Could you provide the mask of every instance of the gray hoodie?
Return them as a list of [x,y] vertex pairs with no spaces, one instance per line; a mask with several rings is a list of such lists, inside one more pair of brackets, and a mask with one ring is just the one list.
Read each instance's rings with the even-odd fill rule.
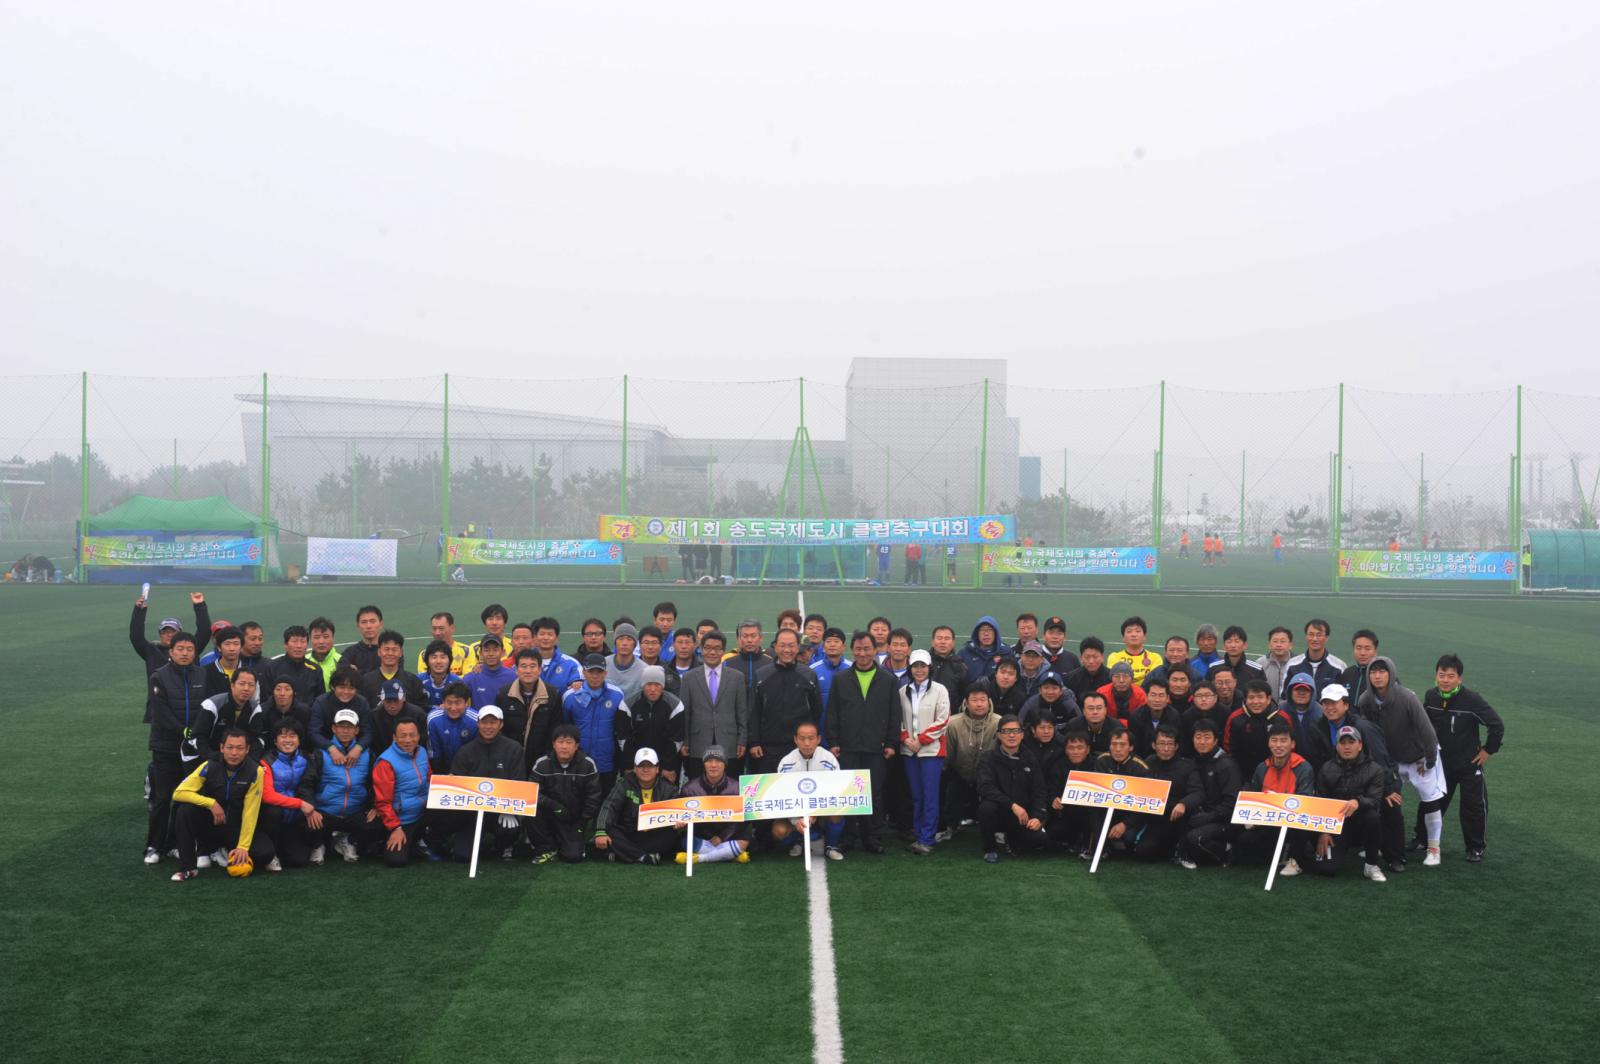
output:
[[1375,688],[1369,686],[1360,696],[1356,708],[1363,717],[1377,723],[1382,730],[1391,755],[1396,763],[1415,763],[1423,760],[1430,770],[1437,760],[1439,749],[1437,736],[1420,700],[1415,693],[1399,684],[1392,659],[1381,655],[1374,658],[1367,668],[1381,664],[1390,671],[1390,683],[1381,701]]

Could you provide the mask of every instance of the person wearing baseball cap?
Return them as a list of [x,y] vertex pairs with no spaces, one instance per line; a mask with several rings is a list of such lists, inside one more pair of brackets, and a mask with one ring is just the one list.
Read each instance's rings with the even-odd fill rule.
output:
[[1041,636],[1047,668],[1064,677],[1069,672],[1080,667],[1081,663],[1077,654],[1066,648],[1067,628],[1064,619],[1059,616],[1051,616],[1044,623]]
[[1293,726],[1296,750],[1312,762],[1314,771],[1321,763],[1314,758],[1312,752],[1312,734],[1321,727],[1322,715],[1320,707],[1316,702],[1317,683],[1314,677],[1308,672],[1291,675],[1286,696],[1281,702],[1280,709]]
[[[158,626],[157,639],[153,644],[144,636],[148,605],[146,597],[142,594],[135,601],[130,621],[129,638],[133,649],[144,663],[147,677],[169,661],[172,638],[184,628],[179,618],[170,616],[163,618]],[[211,635],[212,625],[203,593],[195,592],[190,595],[195,617],[194,629],[197,655],[203,650]]]
[[939,822],[939,791],[944,765],[945,744],[944,737],[951,709],[948,693],[942,685],[930,679],[931,657],[927,650],[918,648],[909,655],[909,682],[900,689],[901,722],[899,751],[912,799],[911,822],[915,837],[909,849],[915,855],[924,856],[932,853]]
[[[705,829],[709,837],[697,840],[697,847],[692,859],[697,863],[735,862],[749,863],[749,824],[742,822],[717,824]],[[684,787],[681,793],[683,797],[723,796],[739,794],[737,781],[727,774],[728,757],[723,747],[715,744],[705,748],[700,755],[701,773]],[[687,863],[688,855],[680,851],[676,859],[679,864]]]
[[[661,863],[665,855],[683,848],[682,828],[664,827],[641,831],[637,828],[639,807],[647,803],[671,800],[678,796],[678,788],[661,773],[661,755],[652,747],[640,747],[632,753],[631,766],[620,775],[597,814],[594,841],[595,847],[613,862],[656,865]],[[614,636],[621,640],[621,625]]]
[[1340,836],[1324,833],[1317,835],[1308,871],[1327,877],[1337,874],[1347,852],[1359,848],[1364,852],[1363,877],[1380,884],[1387,880],[1382,869],[1380,812],[1384,804],[1388,773],[1365,751],[1361,730],[1351,722],[1339,727],[1335,735],[1336,756],[1321,767],[1317,774],[1317,791],[1322,797],[1345,801],[1344,820]]
[[428,738],[428,709],[406,702],[404,685],[396,680],[385,681],[380,690],[381,697],[377,707],[367,713],[371,739],[371,751],[375,759],[380,757],[392,743],[396,726],[403,720],[409,720],[418,727],[420,744],[426,758]]
[[583,660],[583,684],[563,696],[562,709],[565,721],[579,727],[581,746],[594,761],[600,774],[599,783],[602,795],[609,793],[617,774],[617,748],[615,740],[615,725],[618,711],[624,708],[626,701],[622,690],[607,681],[607,662],[603,653],[588,653]]
[[346,707],[335,711],[331,725],[332,741],[317,752],[317,786],[313,800],[318,816],[307,818],[316,836],[310,859],[312,864],[322,864],[328,843],[347,862],[358,861],[360,849],[371,839],[377,814],[370,804],[371,754],[356,743],[361,717],[353,708]]
[[1045,656],[1045,646],[1037,640],[1030,640],[1022,644],[1019,656],[1019,673],[1018,684],[1021,689],[1024,701],[1037,693],[1040,681],[1045,673],[1049,671]]
[[1061,676],[1053,670],[1047,670],[1039,678],[1038,691],[1024,703],[1019,714],[1025,728],[1031,733],[1034,721],[1043,718],[1052,719],[1059,734],[1071,720],[1080,717],[1080,709],[1074,696],[1066,688]]
[[[523,780],[526,757],[522,744],[504,733],[505,713],[499,706],[491,704],[477,708],[477,736],[461,746],[450,763],[450,774],[510,780]],[[449,836],[448,848],[456,861],[465,863],[470,860],[476,816],[467,812],[439,811],[434,814],[437,837]],[[523,827],[522,819],[508,813],[485,816],[483,824],[482,853],[500,853],[502,859],[510,860]]]

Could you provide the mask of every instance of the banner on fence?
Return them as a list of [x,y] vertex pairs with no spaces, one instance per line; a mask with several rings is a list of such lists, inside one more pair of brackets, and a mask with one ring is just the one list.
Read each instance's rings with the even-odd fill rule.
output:
[[1255,827],[1285,827],[1337,835],[1342,832],[1344,801],[1310,796],[1266,792],[1240,791],[1236,801],[1231,823]]
[[667,827],[679,827],[686,824],[740,822],[744,821],[744,799],[738,795],[686,797],[642,804],[639,808],[637,827],[641,831]]
[[431,778],[426,808],[523,816],[532,816],[536,814],[539,789],[537,782],[470,776],[436,775]]
[[82,539],[82,564],[104,566],[228,567],[262,565],[263,540],[251,537],[206,537],[153,540],[133,537],[87,536]]
[[321,576],[342,576],[397,577],[398,541],[393,539],[307,537],[307,574]]
[[983,550],[981,562],[983,571],[1016,574],[1117,575],[1152,575],[1158,567],[1157,553],[1153,548],[1137,547],[1010,547],[995,546]]
[[445,560],[452,565],[570,565],[615,566],[623,562],[621,546],[592,539],[511,540],[445,537]]
[[1165,809],[1170,787],[1170,780],[1081,771],[1071,771],[1061,797],[1063,804],[1105,809],[1113,809],[1153,815],[1162,813]]
[[602,541],[651,544],[706,544],[768,546],[860,546],[884,544],[994,543],[1015,539],[1015,518],[1009,515],[960,516],[907,519],[836,519],[728,518],[602,515],[599,520],[599,536]]
[[1517,578],[1518,560],[1516,553],[1490,551],[1472,552],[1421,551],[1341,550],[1339,554],[1339,570],[1341,578],[1358,578],[1434,580],[1508,581]]
[[799,772],[744,775],[740,779],[740,793],[743,799],[744,819],[749,820],[865,814],[873,812],[870,776],[866,771],[840,770],[824,772]]

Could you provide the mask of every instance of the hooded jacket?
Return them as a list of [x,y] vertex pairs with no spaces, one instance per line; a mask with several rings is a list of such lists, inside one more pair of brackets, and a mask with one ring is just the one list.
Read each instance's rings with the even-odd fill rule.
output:
[[[968,682],[993,675],[994,667],[1002,656],[1013,656],[1013,652],[1002,640],[998,623],[993,616],[983,615],[975,624],[970,638],[966,645],[957,652],[966,668]],[[993,646],[985,649],[978,642],[979,629],[986,626],[993,630],[995,638]]]
[[976,783],[978,760],[995,746],[999,718],[991,711],[977,718],[963,710],[949,718],[945,733],[947,768],[969,783]]
[[1397,683],[1392,659],[1379,655],[1369,666],[1383,663],[1389,669],[1390,683],[1381,700],[1376,689],[1369,686],[1357,707],[1362,716],[1377,723],[1382,730],[1391,756],[1400,764],[1423,762],[1430,770],[1437,761],[1439,750],[1438,737],[1421,702],[1413,692]]

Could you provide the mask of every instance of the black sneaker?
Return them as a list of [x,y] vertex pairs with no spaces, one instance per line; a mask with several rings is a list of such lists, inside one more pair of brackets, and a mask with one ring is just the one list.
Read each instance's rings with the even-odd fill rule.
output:
[[1407,862],[1403,860],[1393,860],[1388,863],[1388,871],[1391,873],[1404,873],[1407,868]]
[[1484,851],[1480,849],[1469,849],[1466,854],[1466,861],[1469,863],[1480,863],[1483,861]]
[[984,852],[983,859],[986,863],[993,864],[998,863],[1000,859],[1000,854],[996,851],[990,851]]
[[1427,846],[1427,842],[1425,838],[1419,837],[1414,837],[1407,843],[1406,852],[1420,852],[1426,850]]

